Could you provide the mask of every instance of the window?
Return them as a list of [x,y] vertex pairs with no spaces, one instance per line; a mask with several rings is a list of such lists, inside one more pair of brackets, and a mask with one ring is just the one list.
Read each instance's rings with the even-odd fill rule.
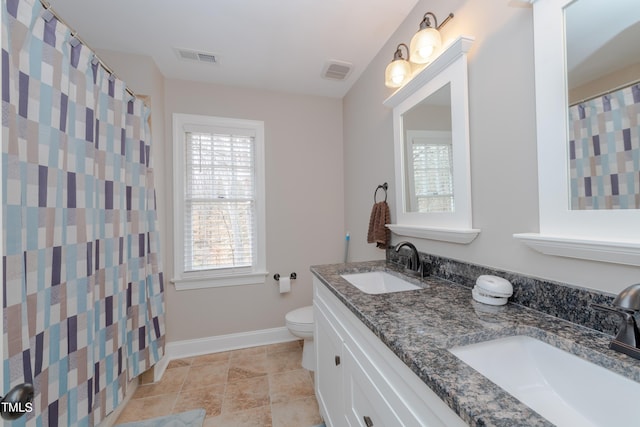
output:
[[263,283],[266,275],[265,248],[264,181],[264,122],[180,114],[174,114],[174,238],[175,242],[174,259],[174,282],[177,290],[222,286]]
[[452,212],[454,208],[453,185],[453,160],[451,138],[451,132],[445,131],[407,131],[408,142],[407,147],[407,158],[408,178],[414,190],[410,192],[410,211],[423,212]]

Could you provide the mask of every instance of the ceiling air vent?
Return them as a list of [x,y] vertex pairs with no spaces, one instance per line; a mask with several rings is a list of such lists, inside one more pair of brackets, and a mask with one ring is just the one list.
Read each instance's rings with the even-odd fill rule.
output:
[[175,51],[178,57],[183,60],[194,61],[212,64],[217,64],[217,59],[215,54],[210,53],[191,50],[174,48]]
[[322,77],[333,80],[345,80],[348,76],[352,70],[352,64],[346,62],[340,61],[331,60],[326,63],[323,69],[322,73]]

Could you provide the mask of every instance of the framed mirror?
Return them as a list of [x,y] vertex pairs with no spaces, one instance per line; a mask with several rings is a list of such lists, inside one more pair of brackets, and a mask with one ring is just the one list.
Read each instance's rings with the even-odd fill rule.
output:
[[473,42],[472,38],[460,37],[448,46],[436,59],[421,70],[405,85],[388,98],[384,104],[393,108],[396,188],[396,223],[388,226],[395,234],[465,244],[470,243],[481,230],[472,228],[468,114],[467,53]]
[[568,111],[569,185],[569,201],[571,210],[640,209],[640,124],[638,120],[640,112],[640,28],[640,4],[636,1],[618,0],[603,8],[600,0],[577,0],[567,5],[564,10],[565,20],[565,41]]
[[[640,210],[630,202],[640,198],[640,159],[637,112],[634,119],[623,119],[619,111],[611,111],[623,102],[634,103],[634,85],[640,78],[636,64],[640,62],[637,39],[640,10],[636,0],[616,0],[605,5],[596,0],[531,0],[534,8],[534,37],[540,228],[539,232],[514,235],[533,248],[547,254],[640,266]],[[602,114],[590,124],[583,121],[585,112],[578,110],[594,100]],[[627,72],[631,74],[608,85],[602,86],[612,75]],[[624,202],[619,204],[621,191],[626,193]],[[619,94],[619,90],[627,90],[628,94]],[[638,104],[629,108],[637,111]]]
[[405,171],[404,177],[405,183],[405,212],[431,213],[440,212],[455,212],[453,181],[453,164],[451,116],[451,88],[449,82],[416,105],[402,115],[404,154],[403,163]]

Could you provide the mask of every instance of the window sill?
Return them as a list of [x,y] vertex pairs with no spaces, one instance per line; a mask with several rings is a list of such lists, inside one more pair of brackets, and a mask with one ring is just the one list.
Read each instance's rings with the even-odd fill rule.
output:
[[481,230],[479,229],[463,229],[455,228],[433,227],[427,227],[411,225],[388,224],[386,225],[395,235],[414,237],[460,244],[470,244],[477,236]]
[[513,235],[514,238],[519,240],[531,248],[541,253],[548,255],[565,257],[620,264],[640,266],[640,243],[636,242],[597,240],[563,236],[547,235],[536,233],[522,233]]
[[233,286],[248,285],[264,284],[268,272],[264,271],[242,274],[219,276],[211,276],[187,278],[175,278],[171,280],[177,291],[178,291],[213,288]]

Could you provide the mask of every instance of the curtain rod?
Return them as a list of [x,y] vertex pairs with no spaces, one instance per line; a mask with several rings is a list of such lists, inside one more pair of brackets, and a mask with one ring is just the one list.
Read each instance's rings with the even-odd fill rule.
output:
[[640,83],[640,79],[635,80],[618,86],[599,93],[590,97],[585,98],[579,101],[577,101],[569,105],[570,107],[598,98],[612,93],[625,88],[633,86]]
[[[94,49],[78,36],[76,31],[63,19],[58,15],[56,11],[52,8],[50,3],[45,0],[39,0],[44,9],[52,15],[49,19],[45,18],[48,22],[53,16],[61,23],[69,28],[71,32],[71,37],[75,38],[78,42],[82,44],[88,48],[93,52],[94,57],[103,69],[108,73],[114,77],[121,80],[113,70],[100,58],[99,58]],[[137,96],[132,90],[127,87],[125,82],[125,91],[135,98]]]

